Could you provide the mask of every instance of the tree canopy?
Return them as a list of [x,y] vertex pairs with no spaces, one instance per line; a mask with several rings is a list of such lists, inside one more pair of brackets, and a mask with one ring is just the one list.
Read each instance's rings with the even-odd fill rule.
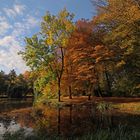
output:
[[69,13],[65,8],[56,15],[52,15],[48,11],[41,22],[41,32],[30,38],[25,38],[26,44],[25,51],[21,53],[28,66],[36,73],[36,78],[34,86],[39,94],[44,96],[51,97],[57,96],[60,102],[60,95],[69,95],[70,99],[74,95],[85,95],[108,96],[132,96],[139,95],[140,87],[140,42],[139,38],[140,32],[140,9],[139,2],[132,0],[105,0],[97,2],[97,15],[90,20],[81,19],[75,22],[73,21],[74,15]]

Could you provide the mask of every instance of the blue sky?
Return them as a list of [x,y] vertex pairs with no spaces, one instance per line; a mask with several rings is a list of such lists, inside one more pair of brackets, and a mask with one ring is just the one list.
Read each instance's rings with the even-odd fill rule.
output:
[[52,14],[56,14],[62,9],[65,7],[69,12],[73,12],[75,15],[75,20],[77,20],[83,18],[87,19],[91,19],[95,12],[94,8],[90,0],[0,0],[0,70],[4,70],[7,74],[11,69],[15,69],[17,73],[22,73],[26,70],[28,70],[28,68],[25,64],[25,63],[22,59],[17,53],[22,50],[24,49],[24,40],[25,36],[32,36],[33,34],[38,32],[40,28],[40,23],[43,15],[44,16],[46,12],[46,11],[50,11]]

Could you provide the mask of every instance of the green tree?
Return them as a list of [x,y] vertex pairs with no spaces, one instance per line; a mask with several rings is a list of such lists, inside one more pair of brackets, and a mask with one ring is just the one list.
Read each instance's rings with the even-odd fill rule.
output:
[[23,57],[24,59],[31,68],[35,70],[36,69],[44,69],[50,73],[51,73],[50,82],[53,78],[54,81],[54,76],[57,83],[58,95],[58,99],[60,102],[61,90],[61,83],[62,77],[64,70],[65,46],[66,47],[67,42],[68,38],[72,32],[74,28],[73,19],[73,14],[71,14],[65,9],[58,13],[58,15],[51,15],[48,11],[47,13],[43,18],[42,25],[41,23],[42,30],[40,35],[35,35],[31,38],[26,38],[26,45],[25,52],[22,52]]
[[11,70],[7,76],[8,76],[7,85],[7,92],[9,97],[10,97],[12,93],[14,88],[16,85],[16,78],[17,76],[15,70],[13,70],[15,69]]
[[6,74],[2,71],[0,71],[0,95],[2,95],[6,93],[7,86],[6,85]]
[[66,9],[63,9],[63,10],[59,12],[57,16],[52,15],[48,12],[44,17],[43,19],[44,19],[42,23],[42,33],[45,38],[46,44],[49,45],[52,50],[53,50],[54,58],[52,62],[53,64],[53,72],[55,73],[57,81],[58,93],[58,99],[60,102],[61,90],[61,86],[62,76],[64,72],[64,68],[65,64],[64,65],[65,53],[65,48],[67,44],[69,38],[74,29],[74,25],[72,20],[73,20],[74,15],[69,13]]

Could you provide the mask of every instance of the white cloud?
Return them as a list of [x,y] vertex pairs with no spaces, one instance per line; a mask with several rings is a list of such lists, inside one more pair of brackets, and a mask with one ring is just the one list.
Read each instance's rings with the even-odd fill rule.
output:
[[5,36],[4,38],[0,39],[0,65],[1,65],[8,71],[12,70],[10,69],[15,69],[19,72],[23,72],[28,69],[21,57],[21,55],[20,57],[17,53],[23,49],[24,48],[20,47],[20,43],[12,36]]
[[40,22],[40,20],[35,17],[31,16],[28,15],[28,16],[21,21],[22,22],[16,22],[14,25],[14,29],[12,33],[12,35],[19,38],[19,35],[21,39],[24,39],[20,36],[21,34],[24,38],[24,35],[29,33],[31,30],[32,29],[38,26],[39,26]]
[[12,29],[12,25],[9,24],[5,17],[1,16],[0,17],[0,35],[4,35],[11,27]]
[[12,36],[20,38],[23,36],[24,36],[24,35],[27,31],[25,23],[17,22],[12,26],[14,26],[14,30],[12,32]]
[[[18,72],[23,73],[24,71],[29,69],[25,64],[25,63],[22,59],[18,54],[19,51],[23,50],[22,44],[24,37],[24,35],[28,33],[31,29],[35,27],[39,24],[39,20],[32,16],[27,16],[27,17],[22,20],[22,21],[14,23],[11,34],[2,38],[1,36],[0,41],[0,66],[3,67],[6,72],[8,72],[12,69],[14,69]],[[1,17],[0,19],[2,19]]]
[[9,22],[3,21],[5,22],[0,22],[0,35],[2,35],[6,33],[11,27],[12,26],[7,23]]
[[30,27],[34,27],[38,25],[39,25],[40,21],[36,18],[32,16],[28,16],[26,20],[24,21],[28,24],[26,25]]
[[[3,16],[0,16],[0,21],[5,21],[7,19]],[[0,14],[1,14],[1,13],[0,12]]]
[[5,8],[3,9],[7,16],[12,17],[16,17],[18,15],[22,15],[25,9],[25,6],[24,5],[16,4],[11,8]]
[[[19,73],[23,73],[24,71],[29,69],[25,64],[25,63],[22,58],[22,57],[17,54],[20,51],[24,49],[23,44],[23,43],[25,36],[27,36],[31,33],[32,29],[40,25],[40,20],[34,16],[29,15],[22,15],[24,13],[26,7],[23,5],[16,4],[11,8],[6,8],[2,9],[6,14],[8,16],[4,17],[3,15],[2,17],[0,13],[0,70],[2,69],[7,72],[8,72],[12,69],[14,69]],[[23,18],[19,20],[15,19],[13,23],[12,21],[10,25],[8,21],[12,20],[9,18],[6,19],[6,17],[16,17],[17,15],[21,15],[23,16],[21,17]],[[8,30],[8,35],[7,33]],[[9,30],[10,29],[12,30]]]
[[15,17],[16,16],[16,12],[12,9],[6,8],[4,8],[4,12],[5,12],[7,16],[11,17]]
[[26,6],[22,5],[15,4],[14,7],[14,11],[18,14],[22,14],[25,9],[25,7]]

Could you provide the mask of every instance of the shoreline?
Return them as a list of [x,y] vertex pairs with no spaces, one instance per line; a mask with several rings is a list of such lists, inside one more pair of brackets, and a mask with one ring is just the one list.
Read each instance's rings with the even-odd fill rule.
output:
[[[95,105],[100,103],[102,102],[111,103],[113,105],[113,109],[112,111],[123,113],[128,113],[134,115],[140,115],[140,98],[129,98],[121,97],[123,98],[117,97],[92,97],[91,100],[87,100],[87,97],[83,96],[81,97],[73,97],[73,99],[69,99],[68,97],[62,97],[62,101],[58,103],[60,104],[58,105],[63,105],[63,107],[67,107],[71,105],[77,106],[78,105],[87,105],[91,104]],[[3,116],[9,117],[13,117],[18,115],[21,114],[27,116],[25,115],[30,115],[33,111],[34,110],[33,106],[29,107],[23,107],[18,109],[14,109],[10,111],[7,111],[0,113],[0,117]],[[57,102],[57,99],[53,99],[49,101],[52,102]],[[44,105],[40,107],[43,111],[43,108],[47,107],[47,105]],[[37,106],[36,108],[38,108]]]

